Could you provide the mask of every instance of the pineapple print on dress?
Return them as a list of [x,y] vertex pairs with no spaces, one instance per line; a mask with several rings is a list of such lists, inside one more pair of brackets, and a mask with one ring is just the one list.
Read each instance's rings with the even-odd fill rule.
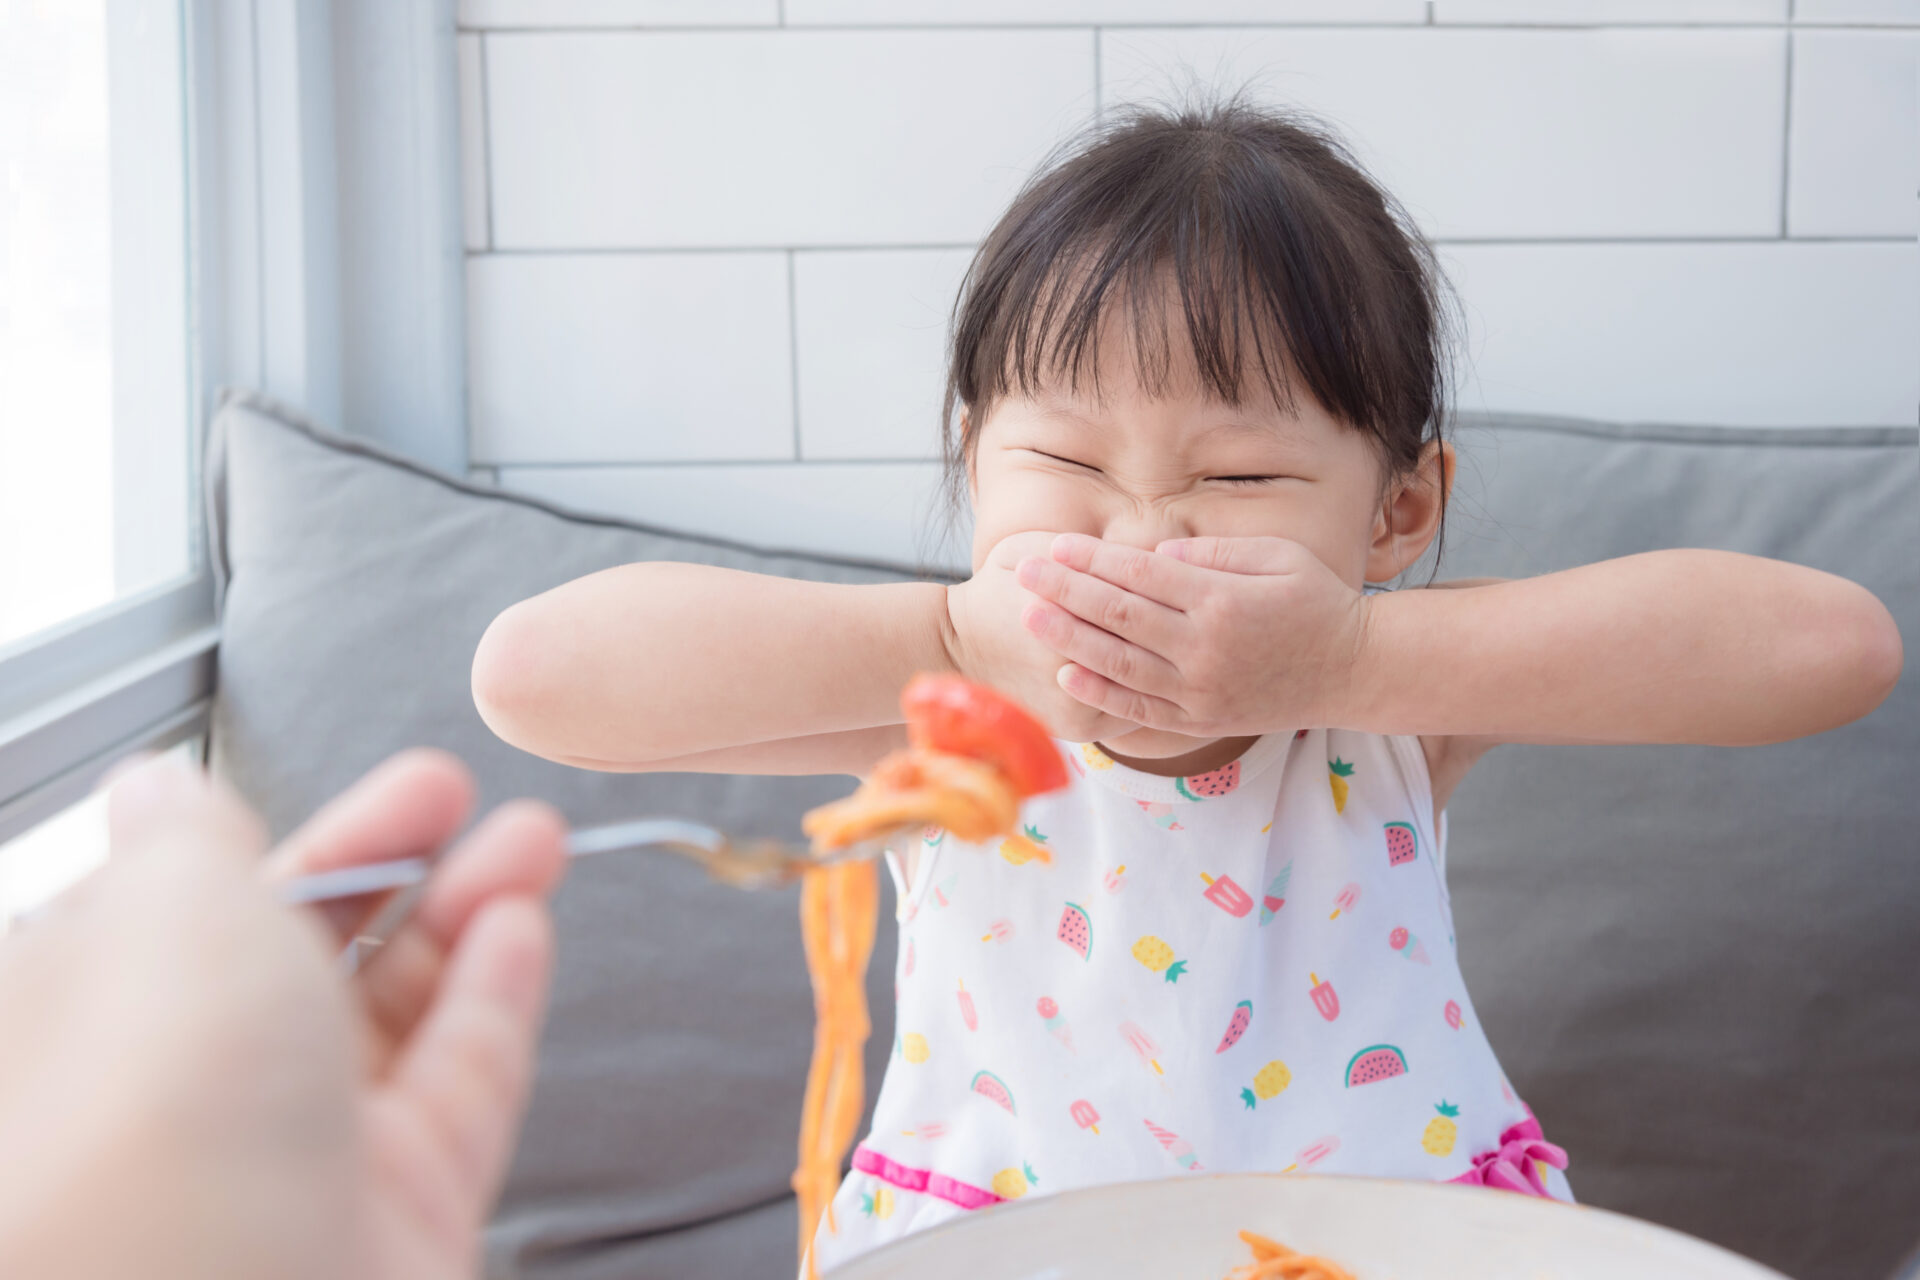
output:
[[1008,1167],[995,1174],[990,1185],[995,1194],[1006,1200],[1014,1200],[1023,1197],[1031,1187],[1037,1185],[1039,1181],[1029,1163],[1023,1161],[1020,1167]]
[[1273,1060],[1264,1065],[1256,1074],[1251,1088],[1242,1088],[1240,1096],[1244,1105],[1248,1110],[1256,1109],[1258,1101],[1269,1101],[1285,1090],[1291,1083],[1291,1072],[1281,1060]]
[[876,1181],[873,1192],[861,1196],[861,1211],[865,1217],[881,1220],[891,1217],[895,1207],[895,1196],[892,1188],[885,1183]]
[[1175,779],[1175,789],[1189,800],[1200,800],[1224,796],[1236,790],[1240,784],[1241,772],[1239,759],[1206,773]]
[[1349,780],[1354,774],[1355,766],[1337,757],[1329,763],[1329,784],[1337,813],[1343,814],[1349,795],[1351,785]]
[[1034,825],[1025,825],[1021,833],[1006,838],[999,846],[999,853],[1004,860],[1017,867],[1034,861],[1047,866],[1052,863],[1052,855],[1047,846],[1047,837]]
[[1456,1118],[1460,1108],[1443,1100],[1434,1109],[1439,1113],[1428,1122],[1422,1136],[1421,1146],[1428,1154],[1441,1157],[1449,1156],[1454,1148],[1457,1138]]
[[1162,974],[1166,982],[1175,984],[1186,971],[1187,967],[1185,960],[1176,960],[1172,948],[1160,938],[1152,935],[1145,935],[1138,940],[1132,949],[1133,956],[1151,971]]

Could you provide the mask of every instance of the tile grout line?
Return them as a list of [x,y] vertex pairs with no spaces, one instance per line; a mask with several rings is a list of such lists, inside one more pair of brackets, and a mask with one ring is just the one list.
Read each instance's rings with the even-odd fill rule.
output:
[[[1101,28],[1144,31],[1191,30],[1328,31],[1351,32],[1420,30],[1429,27],[1451,31],[1507,31],[1566,32],[1723,30],[1752,31],[1786,28],[1788,21],[1711,22],[1442,22],[1430,21],[1360,22],[1218,22],[1100,23]],[[1036,23],[806,23],[781,26],[774,23],[659,25],[628,23],[586,23],[563,25],[493,25],[457,27],[459,34],[532,35],[582,33],[629,33],[653,35],[698,34],[762,34],[775,31],[856,33],[871,32],[990,32],[1005,34],[1086,30],[1087,22]],[[1794,24],[1814,29],[1914,31],[1920,26],[1911,22],[1810,22],[1803,24]]]
[[483,196],[486,247],[489,252],[495,250],[493,198],[493,165],[491,153],[490,84],[487,35],[483,32],[478,39],[480,82],[479,90],[482,140]]
[[788,302],[790,376],[790,393],[793,421],[793,461],[803,461],[799,393],[799,365],[797,319],[797,289],[794,251],[790,248],[785,252]]
[[[793,259],[802,253],[909,253],[970,251],[978,248],[978,243],[861,244],[787,247],[763,245],[719,246],[663,246],[523,248],[466,251],[466,257],[523,257],[527,258],[704,256],[782,253]],[[1912,243],[1912,237],[1873,235],[1782,236],[1772,233],[1683,236],[1545,236],[1429,237],[1429,243],[1439,246],[1585,247],[1589,246],[1736,245],[1789,243],[1800,244],[1848,244],[1875,245]]]
[[[1785,72],[1784,78],[1781,157],[1782,161],[1779,225],[1779,237],[1783,240],[1789,238],[1789,213],[1791,182],[1791,126],[1793,115],[1793,93],[1794,55],[1797,37],[1790,28],[1786,33]],[[1793,6],[1789,3],[1789,21],[1792,16]]]
[[814,458],[799,460],[778,457],[758,458],[710,458],[634,460],[617,458],[597,460],[484,461],[472,464],[477,467],[551,471],[717,468],[789,468],[801,465],[810,470],[837,467],[914,466],[938,466],[940,459],[928,456],[918,457],[892,457]]

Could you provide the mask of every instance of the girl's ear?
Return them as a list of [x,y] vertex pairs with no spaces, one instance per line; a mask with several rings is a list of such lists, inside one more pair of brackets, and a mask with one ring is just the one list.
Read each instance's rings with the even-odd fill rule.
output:
[[1414,470],[1391,483],[1375,518],[1365,572],[1366,582],[1387,582],[1417,561],[1437,536],[1454,475],[1455,453],[1452,444],[1438,440],[1427,443]]

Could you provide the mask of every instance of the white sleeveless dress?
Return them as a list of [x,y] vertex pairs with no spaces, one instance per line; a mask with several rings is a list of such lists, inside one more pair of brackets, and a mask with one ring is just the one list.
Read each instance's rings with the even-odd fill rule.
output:
[[896,850],[888,858],[899,894],[896,1041],[869,1132],[813,1245],[822,1271],[889,1240],[1002,1202],[1082,1186],[1206,1171],[1304,1171],[1482,1183],[1570,1200],[1563,1152],[1545,1142],[1481,1032],[1457,964],[1445,874],[1445,819],[1435,831],[1430,786],[1419,739],[1320,729],[1262,737],[1238,760],[1209,774],[1175,780],[1129,770],[1090,745],[1060,743],[1073,769],[1069,788],[1027,802],[1022,818],[1051,861],[927,832],[910,885]]

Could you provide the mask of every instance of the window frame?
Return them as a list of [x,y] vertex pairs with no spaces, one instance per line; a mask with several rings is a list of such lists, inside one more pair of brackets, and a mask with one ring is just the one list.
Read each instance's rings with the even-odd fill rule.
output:
[[[177,0],[182,107],[187,330],[189,573],[0,647],[0,844],[82,800],[115,762],[136,751],[161,749],[207,732],[219,637],[213,573],[200,501],[205,430],[223,385],[258,386],[297,402],[339,405],[331,95],[330,3],[326,0]],[[108,22],[138,20],[143,0],[108,0]]]

